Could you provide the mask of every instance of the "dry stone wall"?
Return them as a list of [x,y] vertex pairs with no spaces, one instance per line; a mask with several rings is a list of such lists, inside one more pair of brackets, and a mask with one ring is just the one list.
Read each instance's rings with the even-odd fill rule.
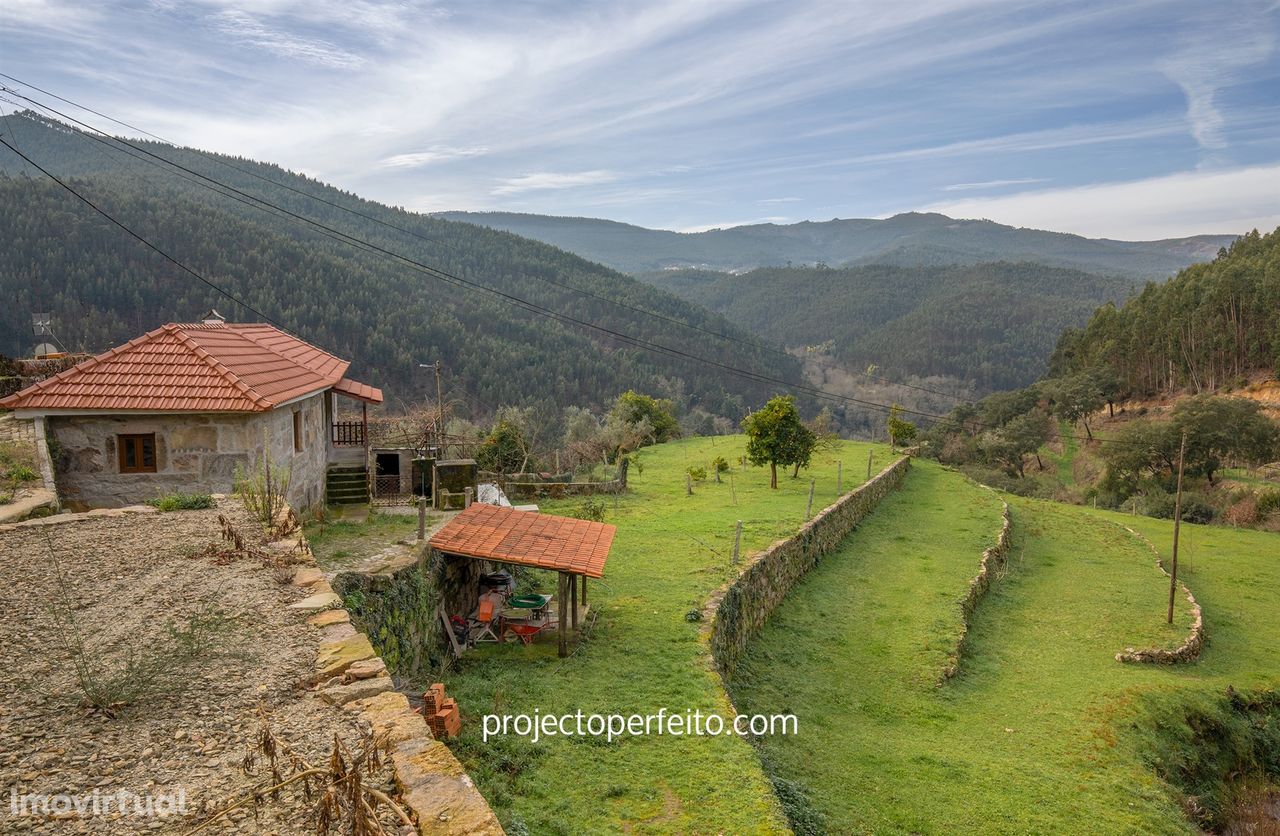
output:
[[1011,515],[1008,503],[1002,501],[1002,525],[995,544],[983,552],[978,573],[970,582],[968,589],[959,603],[963,622],[961,634],[951,655],[938,680],[939,685],[958,674],[967,643],[971,618],[979,603],[986,594],[995,578],[1006,566],[1011,540]]
[[750,639],[765,622],[797,582],[815,566],[822,557],[835,549],[875,507],[882,499],[901,484],[910,467],[910,457],[902,457],[868,482],[844,496],[820,512],[791,537],[778,541],[750,558],[739,577],[714,594],[704,607],[705,632],[715,664],[726,680],[733,675]]
[[[1117,661],[1131,663],[1175,664],[1193,662],[1197,660],[1206,640],[1201,607],[1187,586],[1180,582],[1179,587],[1191,606],[1193,617],[1192,628],[1185,640],[1177,647],[1172,649],[1154,648],[1139,649],[1127,648],[1122,652],[1116,654]],[[1122,526],[1127,531],[1145,544],[1155,557],[1156,564],[1165,577],[1169,576],[1159,552],[1149,539],[1128,526]]]

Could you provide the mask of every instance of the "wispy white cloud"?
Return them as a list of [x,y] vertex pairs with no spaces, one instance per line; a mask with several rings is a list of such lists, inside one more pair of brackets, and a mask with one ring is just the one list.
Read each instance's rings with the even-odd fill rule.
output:
[[485,155],[489,149],[483,146],[476,146],[463,148],[446,146],[435,146],[423,151],[398,154],[380,160],[379,165],[390,168],[416,168],[444,161]]
[[214,28],[242,44],[264,50],[282,57],[339,69],[356,69],[365,62],[362,57],[326,40],[302,37],[268,25],[248,13],[237,10],[226,10],[210,16],[209,21]]
[[1012,225],[1062,231],[1088,236],[1139,240],[1186,236],[1205,233],[1242,233],[1254,228],[1269,231],[1280,225],[1280,164],[1215,171],[1191,171],[1132,181],[1022,192],[1006,196],[937,202],[924,208],[928,211],[935,211],[955,217],[988,219]]
[[1032,184],[1047,182],[1047,178],[1017,178],[1013,179],[999,179],[976,182],[951,184],[942,187],[942,191],[972,191],[1006,187],[1010,186]]
[[512,195],[530,191],[564,189],[612,182],[618,179],[618,174],[605,170],[592,170],[577,172],[541,172],[531,173],[501,180],[490,192],[494,195]]
[[98,9],[64,0],[5,0],[0,6],[0,31],[8,27],[25,27],[56,28],[70,25],[80,28],[101,19],[102,14]]
[[1247,14],[1221,16],[1216,8],[1212,13],[1220,17],[1215,26],[1194,29],[1184,38],[1175,51],[1159,64],[1160,70],[1182,89],[1187,103],[1186,119],[1192,135],[1201,148],[1207,151],[1219,151],[1227,147],[1225,132],[1226,120],[1216,101],[1219,91],[1238,80],[1243,71],[1267,59],[1274,50],[1275,36],[1271,28]]
[[1266,15],[1267,0],[1224,0],[1210,8],[1194,0],[1061,3],[1005,0],[942,0],[914,5],[892,0],[727,0],[524,4],[510,0],[446,6],[439,0],[151,0],[151,7],[127,0],[0,0],[0,51],[7,65],[33,67],[31,80],[182,143],[274,161],[392,204],[602,215],[664,228],[706,228],[709,220],[785,211],[794,217],[862,216],[995,190],[1138,178],[1203,166],[1213,170],[1280,159],[1280,111],[1242,82],[1280,76],[1272,41],[1280,21]]

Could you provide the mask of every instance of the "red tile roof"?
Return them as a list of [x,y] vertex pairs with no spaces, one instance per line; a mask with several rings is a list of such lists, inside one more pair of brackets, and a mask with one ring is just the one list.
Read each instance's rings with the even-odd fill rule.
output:
[[383,399],[380,389],[344,377],[333,386],[334,392],[359,400],[371,403],[381,403]]
[[429,543],[435,550],[475,558],[568,572],[600,579],[617,529],[613,525],[512,509],[485,504],[473,504],[431,537]]
[[[108,411],[125,410],[208,412],[264,412],[293,399],[335,386],[341,382],[350,363],[266,324],[210,324],[168,324],[1,400],[0,407],[15,409]],[[346,380],[360,390],[363,401],[382,402],[381,390]]]

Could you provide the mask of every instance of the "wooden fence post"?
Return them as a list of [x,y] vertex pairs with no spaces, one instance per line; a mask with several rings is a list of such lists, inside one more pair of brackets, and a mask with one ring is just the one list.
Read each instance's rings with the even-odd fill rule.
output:
[[736,523],[734,543],[732,557],[732,565],[737,565],[740,557],[740,548],[743,523],[740,519]]
[[873,451],[869,451],[866,477],[868,481],[870,480],[872,471]]
[[808,498],[806,510],[806,520],[811,518],[812,514],[812,508],[816,482],[816,478],[811,478],[811,482],[808,494]]
[[425,539],[425,535],[426,511],[427,501],[425,497],[421,497],[418,501],[418,519],[417,540],[421,541]]
[[842,460],[837,460],[837,494],[840,495],[843,493],[842,470]]
[[571,627],[575,632],[578,628],[578,585],[577,578],[572,575],[569,575],[571,610]]
[[558,654],[561,658],[568,656],[567,643],[567,618],[568,614],[567,605],[566,573],[560,572],[558,576],[557,602],[558,618]]

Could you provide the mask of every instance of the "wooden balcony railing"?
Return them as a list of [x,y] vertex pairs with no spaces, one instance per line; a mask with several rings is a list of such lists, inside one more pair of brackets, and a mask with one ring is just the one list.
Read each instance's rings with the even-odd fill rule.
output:
[[334,446],[364,446],[367,440],[365,423],[358,421],[341,421],[331,424],[331,440]]

